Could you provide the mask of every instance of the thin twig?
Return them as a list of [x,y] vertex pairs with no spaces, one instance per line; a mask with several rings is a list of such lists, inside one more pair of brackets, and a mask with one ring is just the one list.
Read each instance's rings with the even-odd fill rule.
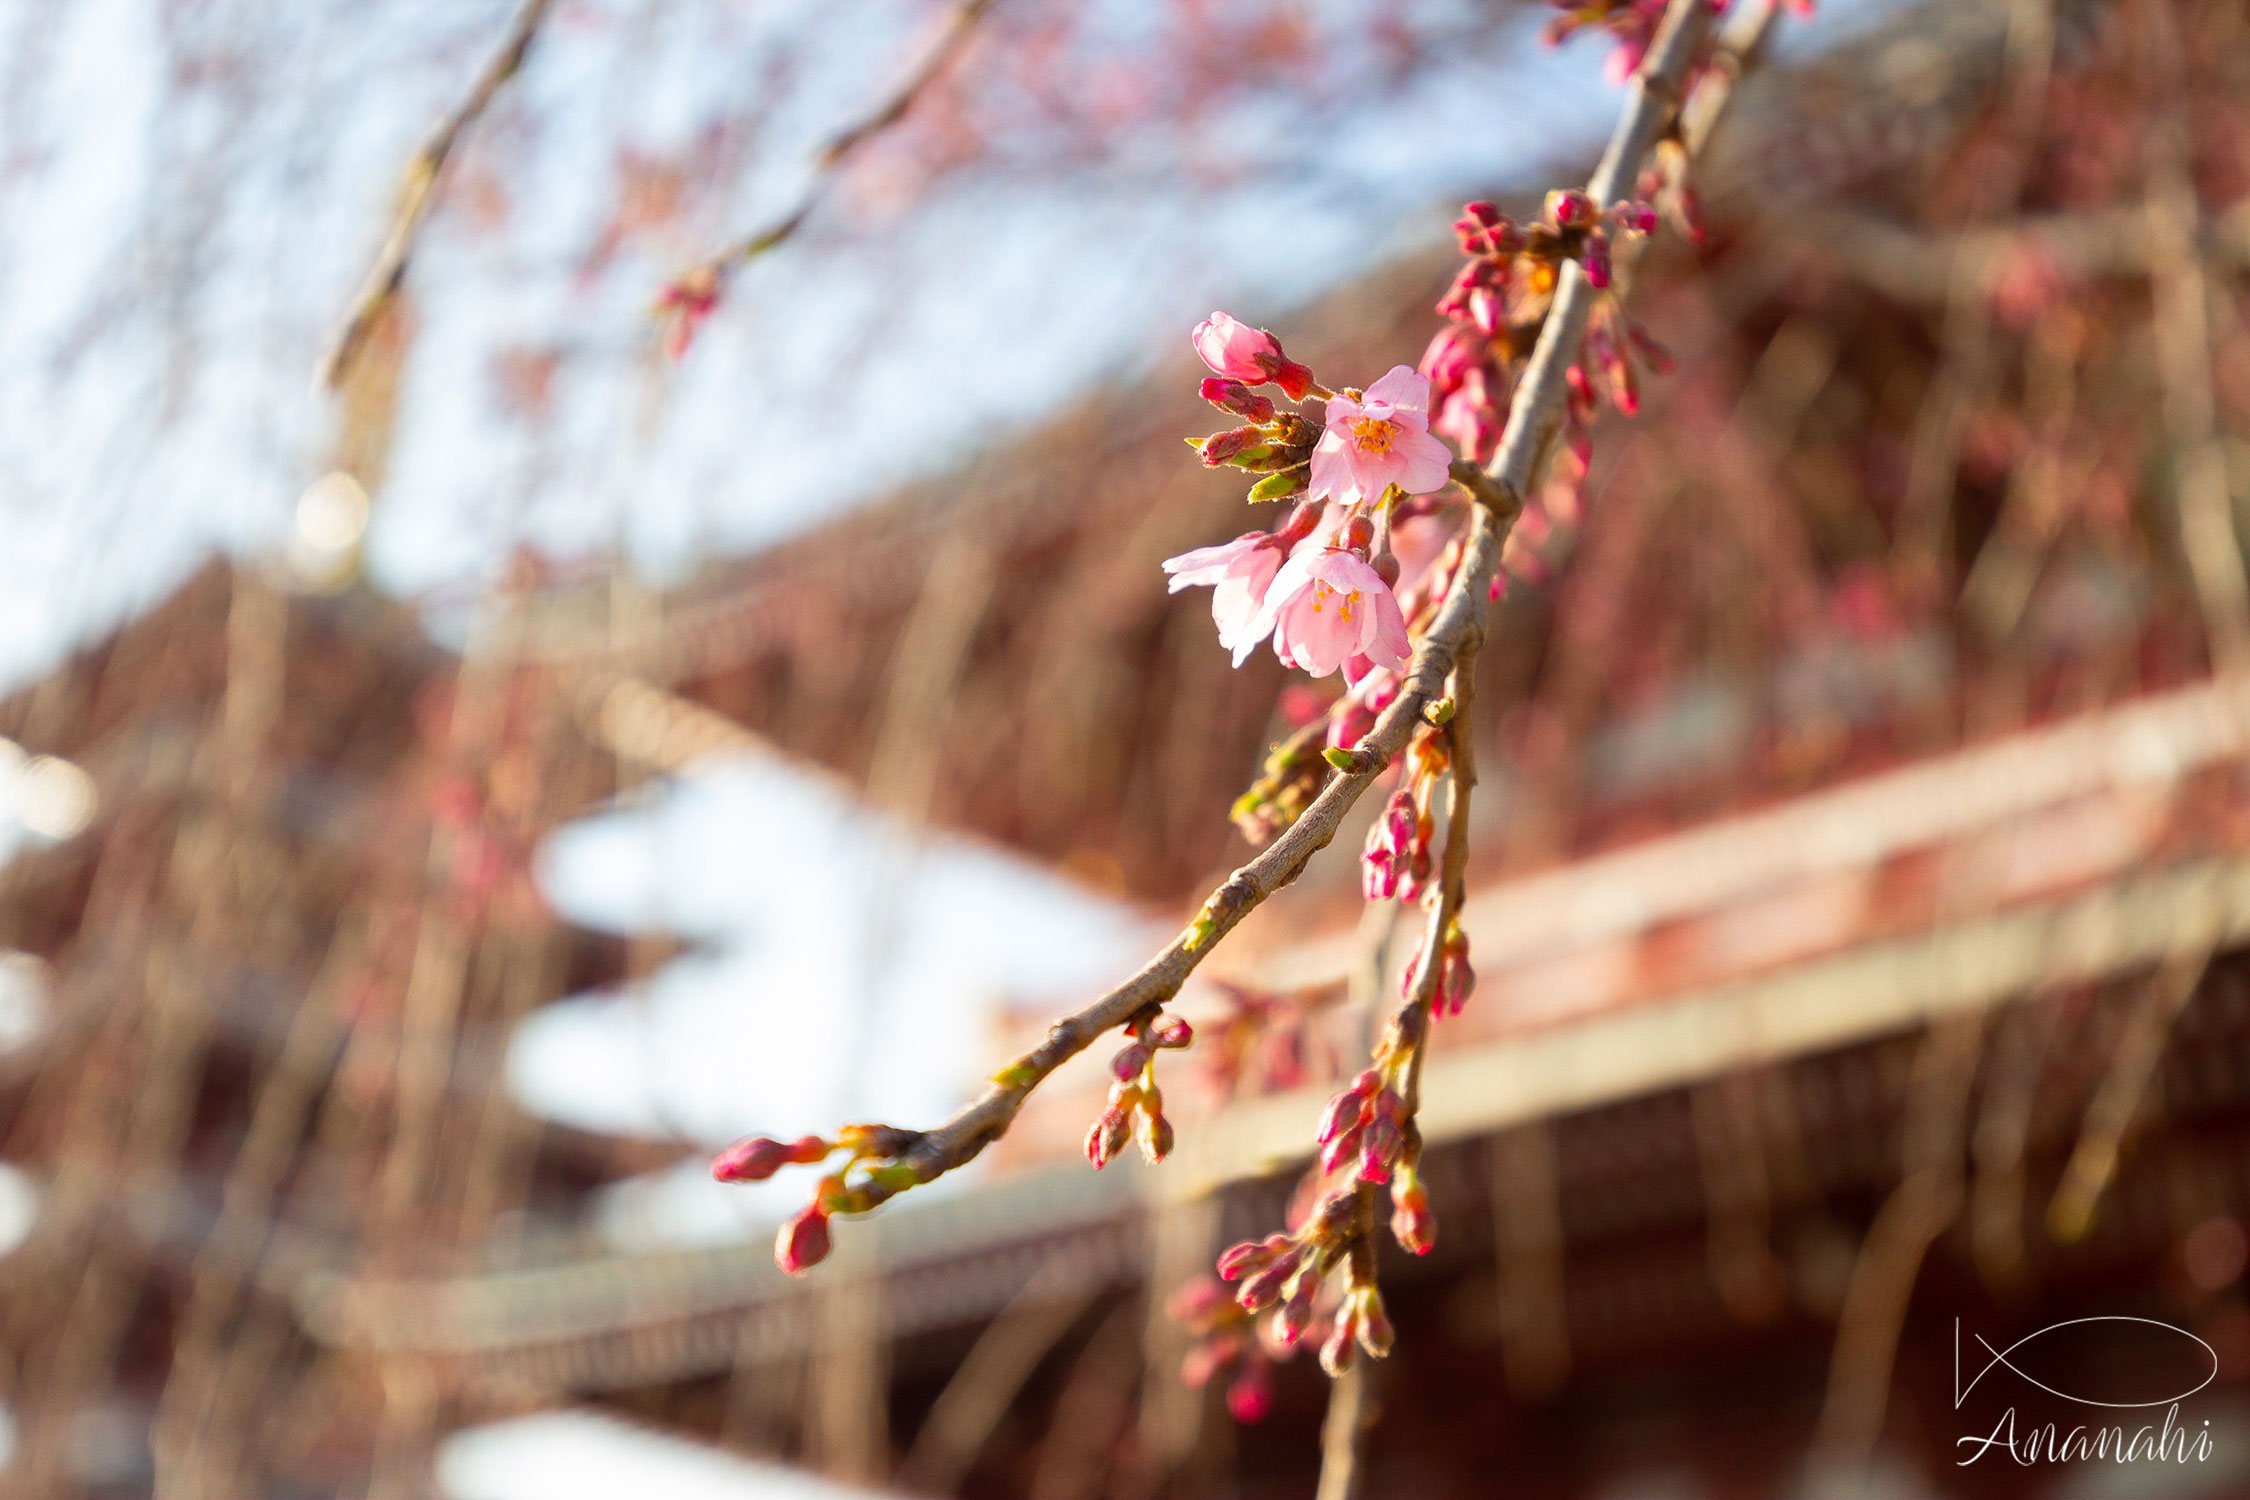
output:
[[846,162],[867,143],[903,118],[923,92],[955,57],[994,0],[957,0],[922,54],[891,92],[872,110],[826,139],[812,161],[813,177],[793,207],[742,236],[680,276],[676,284],[700,286],[714,295],[724,278],[743,265],[791,239],[826,196]]
[[[1005,1132],[1033,1089],[1102,1034],[1171,999],[1205,956],[1252,910],[1299,875],[1311,857],[1332,840],[1352,807],[1406,743],[1428,706],[1440,697],[1466,645],[1480,630],[1506,533],[1541,474],[1563,412],[1567,381],[1597,295],[1581,265],[1566,263],[1537,344],[1514,394],[1502,441],[1482,480],[1467,481],[1476,497],[1460,567],[1410,663],[1399,695],[1355,749],[1353,768],[1336,773],[1295,822],[1212,893],[1193,922],[1128,980],[1053,1025],[1044,1041],[999,1072],[978,1097],[941,1126],[911,1135],[892,1161],[907,1170],[886,1172],[865,1184],[861,1201],[868,1208],[965,1164]],[[1673,0],[1588,190],[1598,204],[1624,198],[1677,104],[1690,61],[1709,24],[1708,7],[1699,0]]]
[[2250,595],[2230,498],[2225,451],[2217,420],[2207,269],[2195,243],[2200,206],[2190,166],[2192,146],[2184,100],[2184,59],[2176,24],[2168,5],[2145,5],[2152,89],[2173,101],[2158,116],[2146,144],[2147,187],[2145,203],[2157,350],[2181,544],[2203,616],[2211,667],[2221,675],[2250,670]]
[[497,47],[478,74],[467,94],[438,120],[403,172],[398,205],[390,228],[345,317],[322,356],[316,375],[316,388],[337,389],[358,356],[377,318],[388,306],[401,285],[418,231],[428,214],[438,176],[463,131],[482,114],[502,84],[519,71],[532,40],[553,0],[523,0]]
[[[1422,942],[1392,1033],[1405,1041],[1406,1057],[1401,1089],[1403,1129],[1410,1143],[1416,1139],[1414,1121],[1419,1109],[1422,1064],[1445,963],[1447,939],[1465,900],[1471,800],[1476,779],[1471,730],[1475,657],[1483,630],[1479,621],[1461,643],[1451,681],[1452,712],[1444,730],[1448,746],[1448,821],[1442,873],[1429,905]],[[1365,1437],[1372,1425],[1364,1359],[1354,1359],[1332,1382],[1323,1441],[1323,1464],[1318,1500],[1351,1500],[1359,1491]],[[1364,1181],[1357,1184],[1350,1255],[1355,1266],[1374,1253],[1376,1184]]]
[[2048,1208],[2047,1223],[2054,1238],[2069,1243],[2083,1239],[2092,1228],[2099,1199],[2115,1177],[2129,1133],[2141,1111],[2174,1024],[2199,987],[2211,957],[2209,950],[2194,946],[2174,953],[2149,977],[2129,1012],[2111,1061],[2086,1110],[2079,1138]]
[[1333,1381],[1322,1436],[1322,1467],[1315,1500],[1356,1500],[1362,1489],[1360,1455],[1372,1413],[1368,1390],[1372,1379],[1369,1361],[1356,1360]]
[[1880,1435],[1903,1322],[1919,1272],[1931,1246],[1959,1214],[1964,1193],[1963,1166],[1969,1099],[1983,1040],[1983,1016],[1969,1012],[1934,1024],[1919,1045],[1905,1103],[1902,1181],[1877,1212],[1854,1263],[1832,1353],[1829,1380],[1813,1444],[1815,1468],[1847,1484],[1864,1482],[1864,1471]]

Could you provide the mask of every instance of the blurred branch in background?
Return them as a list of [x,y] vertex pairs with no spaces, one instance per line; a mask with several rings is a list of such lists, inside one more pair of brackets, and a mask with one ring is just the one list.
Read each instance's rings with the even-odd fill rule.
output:
[[809,180],[792,208],[743,235],[674,279],[659,297],[658,310],[668,318],[667,350],[674,358],[684,354],[700,322],[715,309],[731,276],[750,262],[790,241],[823,201],[848,164],[864,145],[906,117],[919,97],[944,73],[997,0],[954,0],[896,86],[871,109],[827,138],[812,156]]
[[436,122],[403,171],[394,218],[360,288],[320,360],[314,384],[330,390],[340,389],[376,324],[401,288],[416,238],[429,211],[438,180],[462,133],[480,117],[502,85],[520,69],[553,0],[522,0],[498,44],[462,98]]

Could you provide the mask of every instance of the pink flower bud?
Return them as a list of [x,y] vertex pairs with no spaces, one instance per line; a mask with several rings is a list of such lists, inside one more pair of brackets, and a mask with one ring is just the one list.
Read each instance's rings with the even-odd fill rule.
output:
[[1215,312],[1192,331],[1191,340],[1200,358],[1219,376],[1253,384],[1263,384],[1271,377],[1267,361],[1281,360],[1281,347],[1269,332],[1249,327],[1224,312]]
[[1478,201],[1465,205],[1463,215],[1453,225],[1462,254],[1479,258],[1502,259],[1513,256],[1523,247],[1522,235],[1515,225],[1491,203]]
[[1296,1278],[1276,1317],[1275,1336],[1282,1345],[1294,1345],[1311,1324],[1314,1301],[1318,1292],[1320,1279],[1308,1266]]
[[1349,1129],[1357,1128],[1367,1101],[1365,1092],[1360,1089],[1356,1082],[1333,1096],[1324,1110],[1318,1129],[1316,1144],[1325,1146]]
[[1091,1165],[1099,1171],[1124,1147],[1131,1130],[1129,1117],[1124,1110],[1111,1106],[1103,1111],[1090,1128],[1085,1141],[1085,1153]]
[[1498,337],[1506,325],[1505,301],[1497,289],[1480,286],[1469,293],[1466,300],[1466,308],[1470,321],[1488,337]]
[[655,312],[669,321],[665,342],[666,353],[674,360],[684,356],[698,327],[717,308],[720,292],[720,280],[716,267],[707,264],[684,274],[664,288],[656,302]]
[[1170,1017],[1152,1031],[1150,1039],[1154,1046],[1161,1049],[1182,1049],[1190,1046],[1193,1040],[1193,1028],[1185,1018]]
[[1180,1371],[1180,1382],[1190,1389],[1201,1390],[1226,1362],[1232,1351],[1217,1341],[1203,1341],[1192,1346],[1183,1359]]
[[785,1273],[796,1276],[826,1258],[831,1248],[829,1217],[817,1204],[801,1211],[781,1227],[776,1240],[776,1262]]
[[1629,201],[1614,204],[1609,212],[1612,220],[1622,231],[1644,235],[1653,233],[1658,218],[1653,206],[1644,202]]
[[1281,1296],[1298,1266],[1301,1251],[1291,1246],[1245,1280],[1236,1294],[1237,1303],[1247,1312],[1256,1313],[1274,1304]]
[[1111,1070],[1115,1079],[1122,1082],[1131,1080],[1141,1073],[1147,1065],[1151,1055],[1150,1048],[1139,1042],[1134,1042],[1120,1049],[1111,1060]]
[[1313,534],[1325,517],[1327,510],[1326,499],[1308,499],[1298,504],[1285,524],[1273,534],[1274,542],[1290,548]]
[[711,1175],[719,1182],[754,1182],[767,1180],[782,1166],[792,1162],[791,1148],[781,1141],[762,1136],[751,1136],[735,1142],[716,1156],[711,1163]]
[[1330,1376],[1339,1376],[1352,1365],[1355,1355],[1354,1342],[1358,1325],[1358,1319],[1348,1304],[1346,1308],[1339,1312],[1319,1355],[1320,1365]]
[[1358,1152],[1365,1131],[1356,1116],[1344,1129],[1322,1146],[1319,1155],[1319,1165],[1323,1172],[1334,1172]]
[[1226,1399],[1230,1415],[1239,1423],[1252,1424],[1262,1421],[1269,1413],[1272,1405],[1272,1393],[1270,1367],[1264,1359],[1252,1357],[1242,1361],[1228,1390]]
[[1170,1153],[1175,1143],[1174,1129],[1158,1107],[1151,1105],[1137,1112],[1135,1136],[1145,1158],[1152,1164],[1161,1163]]
[[1612,283],[1612,266],[1609,246],[1606,237],[1596,234],[1588,237],[1584,248],[1583,261],[1590,284],[1597,289],[1607,289]]
[[1272,420],[1275,409],[1270,399],[1258,395],[1239,381],[1218,377],[1207,377],[1201,382],[1199,393],[1204,400],[1254,423],[1262,424]]
[[1277,355],[1269,363],[1268,377],[1291,401],[1303,401],[1309,393],[1314,382],[1310,368]]
[[1267,1243],[1259,1241],[1245,1241],[1232,1246],[1221,1254],[1216,1264],[1217,1274],[1225,1281],[1236,1281],[1270,1264],[1278,1252]]
[[1371,1357],[1386,1358],[1395,1339],[1395,1330],[1389,1319],[1378,1289],[1370,1284],[1353,1288],[1348,1305],[1352,1308],[1356,1322],[1355,1332],[1358,1343]]
[[1395,1118],[1377,1116],[1364,1132],[1360,1150],[1359,1180],[1378,1184],[1387,1180],[1404,1144],[1403,1133]]
[[1349,1231],[1358,1209],[1358,1197],[1356,1189],[1344,1187],[1330,1193],[1316,1203],[1311,1213],[1308,1237],[1313,1240],[1332,1241],[1342,1239]]
[[1594,204],[1585,192],[1573,189],[1550,191],[1544,205],[1545,215],[1549,223],[1560,229],[1578,227],[1592,222],[1597,216]]
[[1433,338],[1417,368],[1431,381],[1434,393],[1447,396],[1458,389],[1471,370],[1477,367],[1483,357],[1483,343],[1461,327],[1453,326],[1443,330]]
[[1465,934],[1455,927],[1441,952],[1441,970],[1437,997],[1446,1015],[1458,1015],[1475,986],[1475,975],[1469,961],[1468,946]]
[[1435,1219],[1418,1173],[1411,1169],[1402,1169],[1392,1178],[1391,1191],[1393,1206],[1391,1226],[1394,1237],[1402,1248],[1416,1255],[1425,1255],[1434,1243]]
[[1258,427],[1244,426],[1210,435],[1199,444],[1197,449],[1200,460],[1207,467],[1215,467],[1225,464],[1254,446],[1261,445],[1265,436]]
[[1393,793],[1370,831],[1362,856],[1363,896],[1370,901],[1389,899],[1400,894],[1400,881],[1412,871],[1416,848],[1426,846],[1412,792],[1404,787]]

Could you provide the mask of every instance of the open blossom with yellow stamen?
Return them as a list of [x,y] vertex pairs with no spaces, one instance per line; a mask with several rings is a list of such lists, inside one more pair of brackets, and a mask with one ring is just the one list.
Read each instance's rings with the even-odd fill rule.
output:
[[1429,380],[1410,367],[1399,364],[1369,387],[1361,401],[1340,394],[1327,402],[1325,431],[1311,458],[1310,495],[1314,498],[1332,498],[1347,504],[1375,500],[1393,483],[1408,495],[1433,492],[1447,483],[1451,451],[1428,431]]
[[1285,563],[1268,587],[1258,618],[1249,627],[1250,639],[1262,638],[1270,629],[1277,658],[1317,676],[1330,675],[1356,655],[1398,672],[1405,670],[1410,644],[1404,617],[1392,591],[1366,559],[1354,551],[1315,544],[1304,546]]

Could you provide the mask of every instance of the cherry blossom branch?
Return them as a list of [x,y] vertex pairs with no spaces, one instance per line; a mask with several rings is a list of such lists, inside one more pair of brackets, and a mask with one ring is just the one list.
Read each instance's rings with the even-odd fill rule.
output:
[[315,377],[316,388],[338,388],[361,351],[377,318],[389,305],[402,283],[416,237],[431,207],[436,180],[463,131],[483,113],[502,84],[518,71],[553,0],[523,0],[498,45],[478,74],[467,94],[438,120],[405,168],[393,222],[344,318],[322,356]]
[[[1033,1090],[1105,1032],[1135,1023],[1144,1030],[1213,948],[1266,898],[1292,881],[1333,838],[1358,800],[1424,723],[1445,726],[1447,740],[1466,766],[1467,727],[1458,711],[1507,533],[1548,460],[1565,410],[1569,376],[1599,292],[1578,260],[1563,262],[1536,346],[1513,393],[1502,438],[1488,466],[1454,463],[1451,476],[1474,498],[1457,565],[1391,700],[1353,747],[1328,757],[1337,770],[1292,824],[1213,892],[1187,927],[1128,980],[1054,1024],[1044,1040],[996,1074],[977,1098],[943,1124],[923,1132],[890,1126],[846,1126],[833,1142],[812,1136],[791,1144],[753,1136],[714,1161],[713,1172],[724,1180],[759,1180],[786,1164],[819,1162],[841,1149],[861,1171],[855,1183],[838,1170],[826,1179],[813,1205],[784,1228],[776,1254],[787,1270],[802,1270],[827,1254],[829,1217],[867,1212],[901,1192],[966,1164],[1007,1130]],[[1619,202],[1635,183],[1642,163],[1675,116],[1685,77],[1709,25],[1709,0],[1673,0],[1629,90],[1622,117],[1587,191],[1594,204]],[[1466,857],[1467,775],[1452,802],[1444,882],[1412,993],[1424,1009],[1440,978],[1448,926],[1458,905]]]
[[995,0],[956,0],[934,35],[894,89],[871,110],[829,137],[816,152],[812,162],[813,176],[793,206],[677,276],[659,298],[658,310],[673,319],[666,344],[675,357],[684,351],[696,325],[715,308],[728,278],[738,269],[791,239],[826,197],[848,161],[867,143],[904,118],[924,91],[951,63]]

